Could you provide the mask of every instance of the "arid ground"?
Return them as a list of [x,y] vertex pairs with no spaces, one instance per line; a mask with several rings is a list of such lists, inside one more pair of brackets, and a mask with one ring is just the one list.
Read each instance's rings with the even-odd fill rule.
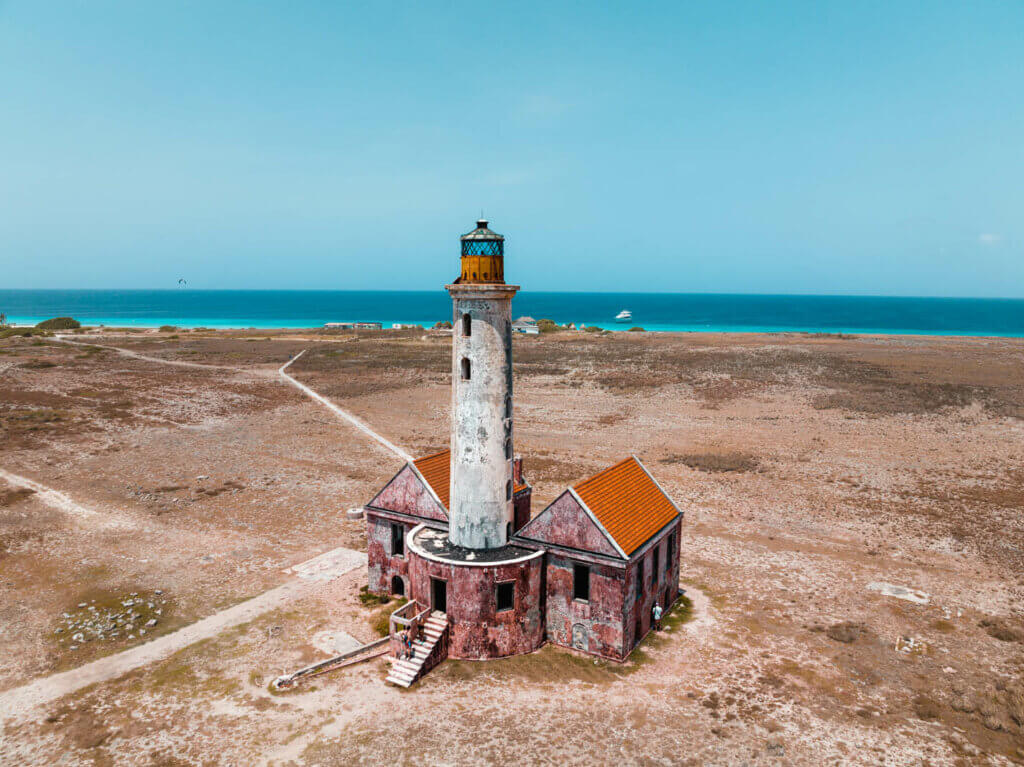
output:
[[486,663],[446,662],[407,692],[386,685],[384,659],[349,667],[282,694],[267,689],[273,677],[324,657],[313,636],[332,629],[369,642],[385,608],[361,603],[362,569],[290,592],[258,614],[155,661],[32,706],[18,695],[32,682],[127,652],[295,580],[285,569],[340,546],[362,550],[366,531],[344,511],[367,501],[401,466],[399,458],[282,379],[277,368],[305,349],[288,372],[415,456],[447,445],[450,338],[423,333],[103,332],[57,338],[13,336],[0,341],[0,574],[0,761],[3,765],[706,764],[826,764],[947,765],[1024,763],[1024,340],[754,335],[556,333],[515,339],[516,437],[538,513],[562,488],[631,453],[642,459],[684,511],[681,578],[695,606],[618,666],[549,647],[533,655]]

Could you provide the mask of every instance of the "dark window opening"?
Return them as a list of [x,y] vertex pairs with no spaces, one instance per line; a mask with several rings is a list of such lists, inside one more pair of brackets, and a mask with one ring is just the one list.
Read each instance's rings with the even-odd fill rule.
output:
[[405,593],[405,585],[404,581],[401,577],[396,575],[392,578],[391,585],[391,591],[394,596],[404,597]]
[[659,543],[654,549],[653,554],[652,577],[657,579],[660,574],[659,566],[660,564],[659,557],[660,559],[660,548],[661,544]]
[[513,484],[511,480],[508,480],[506,484],[506,499],[511,501],[512,497]]
[[465,338],[471,336],[471,322],[472,324],[471,316],[467,313],[462,314],[462,334]]
[[496,610],[500,612],[514,609],[515,593],[515,586],[514,582],[498,583],[497,586],[496,594],[497,602]]
[[573,599],[584,601],[589,601],[590,593],[590,568],[585,565],[574,565],[573,572]]
[[512,524],[511,522],[508,522],[506,526],[506,541],[509,541],[513,535]]
[[636,635],[634,644],[637,644],[641,641],[643,634],[641,618],[636,620],[635,631]]
[[404,556],[405,552],[404,547],[404,526],[396,523],[391,523],[391,552],[393,556]]
[[461,376],[462,380],[470,380],[471,376],[471,364],[469,358],[462,358],[461,363]]
[[505,403],[505,418],[512,418],[512,401],[511,396],[507,396]]
[[505,441],[505,455],[506,459],[511,459],[513,450],[511,438]]
[[483,279],[488,279],[488,273],[483,273]]
[[666,572],[670,571],[672,566],[672,560],[675,555],[675,541],[676,533],[672,532],[669,537],[668,542],[668,550],[666,554],[665,568]]
[[636,575],[636,597],[637,601],[641,601],[643,596],[644,574],[644,564],[645,560],[640,560],[637,566]]
[[476,279],[477,277],[477,273],[474,272],[472,276],[473,276],[473,279]]

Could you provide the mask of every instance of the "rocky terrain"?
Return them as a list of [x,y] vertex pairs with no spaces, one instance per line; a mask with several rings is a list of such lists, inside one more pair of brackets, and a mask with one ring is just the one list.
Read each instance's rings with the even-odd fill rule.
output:
[[684,510],[681,576],[695,609],[643,644],[626,665],[609,664],[550,647],[530,656],[485,663],[445,663],[408,692],[385,686],[383,660],[352,667],[280,695],[267,689],[274,676],[326,657],[319,637],[343,635],[369,642],[384,608],[360,600],[360,570],[297,591],[293,599],[157,661],[37,707],[2,704],[28,683],[133,649],[290,582],[289,567],[337,547],[363,548],[364,529],[344,511],[365,502],[401,465],[394,455],[279,378],[278,367],[306,348],[288,372],[415,456],[447,445],[449,339],[431,333],[107,332],[66,337],[11,336],[0,343],[0,764],[338,764],[427,761],[443,764],[945,764],[1024,764],[1024,340],[768,335],[554,333],[515,339],[517,441],[538,512],[564,487],[631,453],[640,457]]

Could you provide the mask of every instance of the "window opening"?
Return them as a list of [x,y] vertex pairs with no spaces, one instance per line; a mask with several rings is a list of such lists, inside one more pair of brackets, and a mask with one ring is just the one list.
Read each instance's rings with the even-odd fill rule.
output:
[[589,601],[590,591],[590,568],[585,565],[580,565],[576,564],[573,569],[573,599],[584,601]]
[[515,593],[515,582],[497,583],[496,593],[497,611],[505,611],[514,609]]

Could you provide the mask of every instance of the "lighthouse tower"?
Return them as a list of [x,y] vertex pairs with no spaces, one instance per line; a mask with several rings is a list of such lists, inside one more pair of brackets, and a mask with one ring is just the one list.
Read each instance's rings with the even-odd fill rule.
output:
[[454,545],[472,549],[493,549],[503,547],[511,536],[513,519],[513,463],[511,322],[511,300],[519,288],[504,282],[504,237],[490,230],[486,220],[478,220],[476,228],[461,237],[461,275],[447,287],[453,302],[453,358],[449,538]]

